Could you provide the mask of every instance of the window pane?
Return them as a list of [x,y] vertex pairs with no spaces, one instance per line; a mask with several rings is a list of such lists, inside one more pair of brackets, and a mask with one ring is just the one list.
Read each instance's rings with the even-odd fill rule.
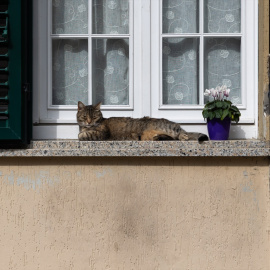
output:
[[198,99],[199,67],[199,38],[163,38],[163,54],[162,61],[163,73],[163,104],[198,104]]
[[92,67],[93,95],[93,103],[97,103],[101,101],[103,105],[129,105],[129,39],[93,39]]
[[53,53],[52,62],[52,68],[53,72],[52,77],[52,99],[53,105],[76,105],[79,100],[87,104],[88,102],[88,40],[80,40],[62,39],[60,40],[52,40],[52,55]]
[[205,0],[205,33],[237,33],[241,32],[241,0]]
[[[241,54],[240,50],[241,46],[241,38],[207,38],[205,44],[205,89],[214,88],[218,86],[225,85],[231,90],[229,99],[236,104],[241,104]],[[208,99],[206,96],[205,100],[207,103]]]
[[199,5],[198,0],[190,0],[188,1],[184,0],[163,0],[163,33],[197,33],[199,29]]
[[129,0],[93,0],[92,17],[93,17],[92,21],[93,27],[93,34],[129,34]]
[[52,0],[52,34],[88,34],[88,0]]

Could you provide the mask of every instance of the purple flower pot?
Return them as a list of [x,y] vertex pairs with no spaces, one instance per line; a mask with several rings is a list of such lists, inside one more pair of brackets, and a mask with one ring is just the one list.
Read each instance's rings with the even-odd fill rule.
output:
[[207,125],[209,137],[212,140],[228,140],[229,136],[230,127],[231,123],[231,119],[227,117],[226,118],[222,120],[215,118],[211,120],[209,119],[207,119]]

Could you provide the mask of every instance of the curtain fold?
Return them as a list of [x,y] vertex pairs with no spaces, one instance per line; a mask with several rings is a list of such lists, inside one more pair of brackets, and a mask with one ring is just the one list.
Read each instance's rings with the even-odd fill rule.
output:
[[88,0],[52,0],[52,34],[88,34]]
[[93,39],[93,54],[92,63],[93,67],[92,71],[93,99],[94,103],[102,102],[103,105],[129,105],[129,44],[128,39]]
[[53,66],[52,87],[52,101],[53,105],[76,105],[79,100],[87,104],[88,102],[88,41],[83,39],[57,39],[52,41],[52,55],[53,53],[52,62]]
[[[214,88],[218,86],[225,85],[231,90],[229,99],[235,104],[239,104],[242,102],[241,97],[241,38],[207,38],[205,41],[205,88],[207,89]],[[208,101],[209,99],[207,96],[204,101]]]
[[198,84],[199,80],[199,38],[164,38],[163,41],[162,67],[163,71],[163,104],[198,104],[199,100],[198,91],[199,93],[199,88]]

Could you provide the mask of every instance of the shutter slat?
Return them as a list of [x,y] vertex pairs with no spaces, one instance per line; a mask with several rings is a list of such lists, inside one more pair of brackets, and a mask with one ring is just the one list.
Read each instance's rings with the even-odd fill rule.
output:
[[21,52],[21,1],[10,0],[1,5],[0,16],[0,140],[22,140],[21,131],[22,127],[21,106]]
[[25,89],[25,85],[28,85],[27,89],[31,89],[31,63],[32,47],[31,42],[32,30],[32,0],[1,0],[0,9],[0,142],[3,141],[29,142],[31,134],[31,97]]
[[[5,12],[1,10],[0,15],[1,24],[0,27],[0,48],[1,52],[0,57],[0,88],[1,92],[0,101],[0,138],[4,139],[3,138],[4,134],[8,129],[8,118],[9,120],[8,113],[9,115],[8,108],[8,102],[9,104],[8,95],[8,82],[7,78],[8,74],[7,75],[8,67],[8,62],[9,52],[3,54],[2,50],[3,51],[7,51],[8,49],[8,40],[7,42],[8,34],[8,7],[7,5],[1,8],[6,8]],[[5,22],[3,25],[3,21]]]

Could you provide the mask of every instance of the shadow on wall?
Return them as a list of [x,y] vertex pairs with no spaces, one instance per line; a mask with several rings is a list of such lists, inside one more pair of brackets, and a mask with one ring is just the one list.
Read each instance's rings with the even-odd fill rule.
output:
[[230,133],[229,138],[242,139],[246,139],[244,138],[248,135],[246,133],[241,126],[236,124],[232,124],[230,129]]

